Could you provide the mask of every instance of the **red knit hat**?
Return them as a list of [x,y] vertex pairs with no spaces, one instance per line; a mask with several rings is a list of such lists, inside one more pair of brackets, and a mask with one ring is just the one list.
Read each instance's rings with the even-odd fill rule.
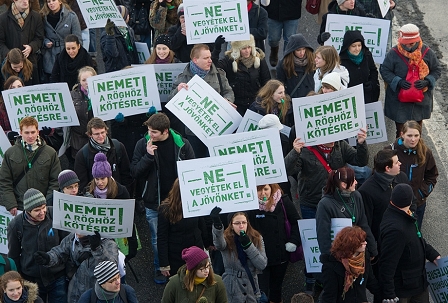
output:
[[405,25],[404,25],[400,28],[398,42],[402,44],[410,44],[415,42],[419,42],[421,39],[419,31],[419,29],[416,25],[412,24],[407,24]]
[[186,262],[186,266],[189,271],[193,270],[198,264],[204,260],[209,258],[205,251],[196,246],[193,246],[182,250],[182,259]]

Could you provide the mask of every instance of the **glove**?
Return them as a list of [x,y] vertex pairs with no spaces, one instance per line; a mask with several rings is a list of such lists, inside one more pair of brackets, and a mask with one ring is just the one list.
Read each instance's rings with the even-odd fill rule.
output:
[[148,117],[149,117],[154,114],[158,112],[157,111],[155,107],[153,106],[151,106],[148,110],[147,114],[145,115]]
[[40,251],[38,251],[34,253],[33,256],[35,260],[38,265],[48,265],[50,262],[50,257],[46,252]]
[[48,127],[42,127],[41,133],[43,134],[41,135],[48,136],[51,134],[52,130],[52,128]]
[[384,299],[383,298],[382,303],[395,303],[399,301],[399,298],[397,297],[393,299]]
[[211,219],[213,220],[213,224],[215,228],[220,230],[223,227],[222,222],[219,215],[222,209],[216,206],[212,209],[212,210],[210,214]]
[[92,256],[91,252],[89,251],[85,251],[81,253],[77,260],[80,264],[81,263]]
[[117,114],[115,118],[115,122],[116,121],[120,123],[124,122],[124,116],[121,112]]
[[216,38],[215,43],[215,49],[220,50],[221,50],[221,48],[222,44],[226,42],[224,37],[222,36],[224,35],[220,35]]
[[418,80],[414,82],[414,87],[420,90],[421,90],[428,86],[429,85],[429,81],[427,80]]
[[402,79],[398,82],[398,86],[405,90],[410,89],[411,87],[411,83],[405,80],[406,79]]
[[89,235],[88,237],[91,250],[94,251],[101,245],[101,237],[98,231],[97,232],[96,230],[94,235]]
[[106,24],[105,27],[105,31],[107,35],[113,35],[115,34],[114,29],[115,25],[114,22],[109,19],[108,19]]
[[364,92],[365,91],[371,91],[372,89],[372,82],[370,81],[365,82],[367,83],[363,83]]
[[7,136],[10,141],[15,141],[16,137],[20,136],[19,135],[19,133],[14,131],[9,131],[11,132],[8,132]]
[[322,42],[322,43],[326,41],[330,38],[331,34],[328,32],[324,32],[320,34],[320,38]]
[[285,245],[286,251],[288,252],[292,252],[296,251],[297,246],[294,244],[290,242],[287,242]]
[[243,249],[247,249],[252,243],[249,238],[247,234],[246,234],[244,230],[241,230],[240,233],[240,235],[238,239],[241,244],[243,248]]
[[137,239],[136,230],[135,226],[134,225],[132,236],[127,238],[128,242],[128,253],[125,258],[125,263],[126,263],[137,255],[138,243]]

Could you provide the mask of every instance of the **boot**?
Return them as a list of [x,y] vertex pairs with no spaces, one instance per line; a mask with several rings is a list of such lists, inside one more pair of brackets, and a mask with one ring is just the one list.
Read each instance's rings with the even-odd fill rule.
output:
[[271,47],[271,50],[269,58],[270,65],[275,68],[278,62],[278,56],[279,46],[275,47]]

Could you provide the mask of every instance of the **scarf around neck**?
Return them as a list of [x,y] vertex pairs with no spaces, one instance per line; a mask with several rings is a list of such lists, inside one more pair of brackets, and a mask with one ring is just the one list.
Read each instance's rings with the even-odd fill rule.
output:
[[12,13],[18,22],[19,26],[22,28],[24,25],[25,20],[29,13],[29,8],[28,8],[22,13],[18,10],[14,2],[11,5],[11,9]]
[[306,55],[301,59],[297,57],[294,54],[293,58],[295,67],[296,66],[298,66],[303,67],[307,65],[308,63],[308,57],[307,59]]
[[200,68],[191,60],[190,63],[190,70],[192,74],[200,76],[202,78],[203,78],[208,74],[210,70],[208,71],[206,71]]
[[344,289],[343,291],[342,298],[345,299],[345,294],[353,284],[353,283],[358,276],[364,274],[365,268],[365,252],[361,252],[356,256],[350,257],[352,258],[341,259],[341,262],[346,270],[345,275]]
[[[428,74],[429,76],[429,68],[425,61],[424,60],[423,61],[421,49],[422,50],[423,43],[420,39],[420,41],[417,45],[417,47],[414,51],[410,52],[405,49],[400,43],[397,44],[397,48],[400,53],[405,57],[409,59],[409,64],[412,65],[417,65],[419,68],[419,75],[421,80],[423,80]],[[422,91],[424,92],[428,90],[426,86]]]
[[111,292],[106,290],[99,285],[97,281],[96,280],[94,290],[96,295],[99,300],[104,300],[109,301],[107,300],[112,300],[120,293],[118,292]]
[[91,145],[94,149],[104,153],[107,154],[107,153],[110,149],[111,148],[110,143],[108,137],[106,137],[105,142],[102,144],[97,143],[93,138],[90,138],[90,141],[89,141]]
[[360,65],[363,60],[364,56],[364,52],[362,49],[358,55],[355,55],[349,52],[351,51],[347,50],[347,53],[350,60],[357,65]]
[[106,188],[102,190],[100,189],[96,186],[95,185],[94,192],[94,197],[97,198],[106,199],[107,197],[107,186]]
[[331,153],[333,149],[333,147],[327,147],[322,144],[318,145],[317,144],[317,148],[323,153],[324,153],[325,157],[328,158],[328,157]]
[[245,67],[249,69],[250,68],[253,66],[254,66],[255,58],[252,54],[247,58],[245,58],[241,57],[240,60]]
[[5,292],[3,295],[3,302],[8,303],[26,303],[28,300],[28,290],[27,288],[23,286],[22,289],[22,294],[20,298],[16,301],[11,300],[6,294]]
[[26,143],[23,139],[22,142],[22,144],[24,148],[28,150],[33,152],[37,150],[41,145],[42,147],[42,143],[40,137],[41,136],[37,136],[36,141],[32,144],[31,145]]
[[80,91],[82,92],[85,99],[86,101],[87,99],[88,105],[88,111],[92,110],[92,107],[91,100],[88,94],[88,91],[83,88],[85,87],[82,87],[79,83],[80,87]]
[[264,201],[259,199],[259,210],[260,210],[268,212],[272,212],[274,211],[277,204],[281,198],[281,191],[279,188],[272,196],[273,201],[274,201],[270,208],[268,210],[266,206],[268,202],[269,201]]

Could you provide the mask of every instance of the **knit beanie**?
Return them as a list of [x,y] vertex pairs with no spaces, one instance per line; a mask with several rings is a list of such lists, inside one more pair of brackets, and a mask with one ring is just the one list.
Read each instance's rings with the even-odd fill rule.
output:
[[111,279],[118,274],[119,274],[119,271],[117,266],[114,262],[110,261],[103,261],[94,267],[94,275],[97,280],[98,284],[101,285],[105,283]]
[[159,44],[161,44],[166,45],[170,50],[171,48],[171,40],[169,36],[165,34],[162,34],[157,37],[154,44],[154,48]]
[[110,177],[112,176],[112,172],[111,167],[108,161],[106,155],[100,152],[95,155],[94,159],[94,163],[92,169],[92,176],[95,178],[103,178]]
[[392,192],[391,196],[391,200],[393,204],[399,208],[404,208],[411,205],[414,197],[412,188],[410,185],[403,183],[396,185]]
[[182,259],[186,262],[186,266],[189,271],[193,270],[198,264],[204,260],[209,258],[205,251],[196,246],[191,246],[193,247],[186,248],[182,250]]
[[79,183],[80,181],[77,175],[74,171],[70,170],[67,169],[60,172],[59,176],[58,174],[58,179],[59,187],[61,190],[66,187],[76,183]]
[[338,72],[332,72],[324,76],[321,82],[326,84],[330,85],[338,91],[341,90],[341,78]]
[[342,5],[346,0],[337,0],[337,3],[338,5]]
[[255,40],[253,35],[250,35],[250,40],[242,41],[232,41],[231,44],[231,51],[230,55],[234,60],[232,64],[233,70],[236,73],[238,69],[238,65],[237,61],[240,57],[240,50],[246,47],[249,46],[251,47],[251,53],[254,57],[255,58],[254,65],[255,69],[259,68],[260,64],[260,59],[257,55],[257,52],[255,44]]
[[178,17],[183,16],[184,14],[184,7],[183,3],[179,5],[178,8],[177,13]]
[[28,212],[32,211],[33,209],[43,205],[46,204],[46,200],[44,196],[39,190],[33,188],[29,188],[24,194],[23,200],[24,210]]
[[126,20],[129,14],[129,13],[128,9],[124,6],[122,5],[118,5],[117,8],[124,20]]
[[415,42],[419,42],[421,39],[419,31],[419,29],[416,25],[412,24],[408,24],[404,25],[400,28],[399,33],[398,42],[401,44],[410,44]]
[[283,125],[281,124],[278,116],[274,114],[267,114],[258,122],[258,126],[260,130],[261,129],[275,128],[279,130],[283,129]]

